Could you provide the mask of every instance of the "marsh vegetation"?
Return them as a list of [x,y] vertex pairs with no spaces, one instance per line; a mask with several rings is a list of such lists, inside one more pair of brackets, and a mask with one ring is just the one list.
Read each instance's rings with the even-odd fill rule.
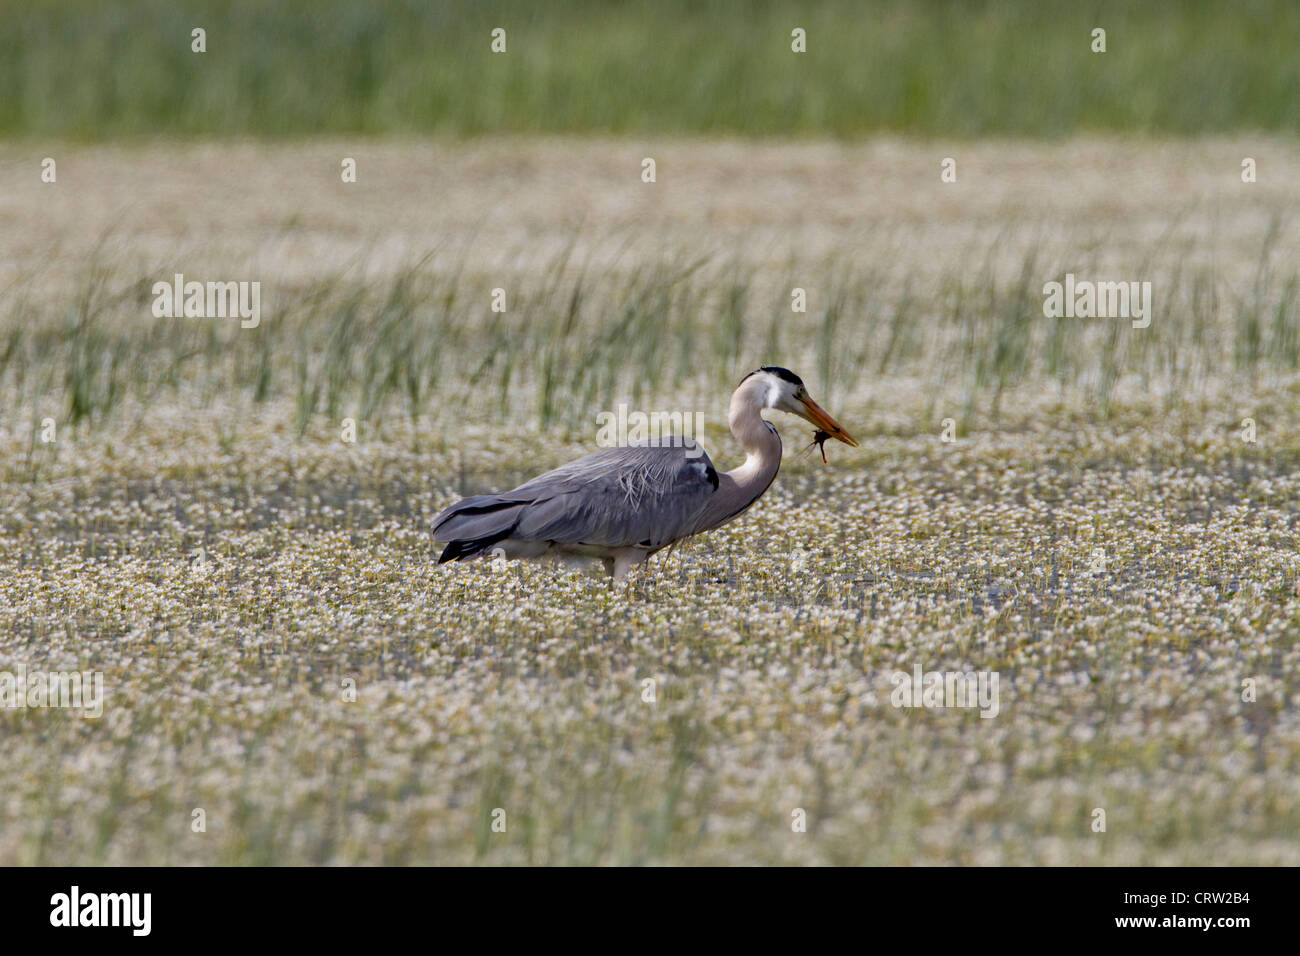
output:
[[[962,148],[958,184],[940,185],[935,147],[897,139],[854,145],[510,139],[361,144],[156,143],[79,149],[54,186],[19,185],[6,201],[0,307],[0,665],[102,670],[108,699],[98,721],[48,709],[0,713],[8,769],[0,816],[0,863],[670,862],[947,863],[1300,863],[1299,564],[1297,558],[1298,148],[1284,139],[1260,144],[1261,182],[1241,184],[1239,144],[1076,140],[1064,146],[990,142]],[[741,521],[655,558],[624,592],[581,572],[519,564],[436,567],[428,522],[457,495],[506,486],[592,449],[600,412],[618,405],[705,413],[704,442],[720,468],[735,462],[724,403],[742,374],[766,362],[793,367],[863,445],[803,455],[809,428],[779,419],[788,457],[774,489]],[[1157,310],[1145,330],[1118,319],[1046,319],[1041,287],[1066,273],[1152,281]],[[149,288],[173,275],[263,282],[262,322],[153,317]],[[1000,674],[1000,713],[891,707],[889,674],[915,667]],[[341,155],[360,155],[354,191],[337,181]],[[653,149],[661,181],[640,183],[639,160]],[[808,312],[792,312],[792,288],[806,290]],[[808,832],[791,832],[794,809],[807,811]],[[193,809],[206,810],[207,832],[191,831]],[[26,161],[7,145],[0,167]]]

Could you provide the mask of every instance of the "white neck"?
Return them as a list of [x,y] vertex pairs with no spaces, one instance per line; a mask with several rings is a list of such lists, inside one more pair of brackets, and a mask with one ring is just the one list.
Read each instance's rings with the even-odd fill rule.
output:
[[703,530],[715,528],[738,516],[765,492],[776,476],[782,459],[782,443],[774,428],[767,423],[760,414],[765,405],[767,385],[760,376],[753,376],[741,384],[730,399],[729,428],[746,452],[746,461],[737,468],[719,475],[719,485],[710,502]]

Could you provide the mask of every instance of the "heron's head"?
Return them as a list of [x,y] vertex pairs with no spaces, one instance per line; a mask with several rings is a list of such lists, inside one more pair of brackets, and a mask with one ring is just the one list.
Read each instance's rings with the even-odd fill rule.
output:
[[777,409],[805,419],[830,436],[855,448],[859,443],[812,399],[800,378],[789,370],[781,367],[763,367],[747,375],[742,384],[756,379],[764,391],[763,402],[764,407]]

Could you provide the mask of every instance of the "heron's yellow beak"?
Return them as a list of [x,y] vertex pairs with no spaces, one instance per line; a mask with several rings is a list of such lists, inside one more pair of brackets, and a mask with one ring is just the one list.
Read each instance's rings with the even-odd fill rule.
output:
[[835,439],[854,447],[858,447],[858,442],[837,423],[828,413],[809,397],[801,397],[797,400],[804,406],[805,412],[802,416]]

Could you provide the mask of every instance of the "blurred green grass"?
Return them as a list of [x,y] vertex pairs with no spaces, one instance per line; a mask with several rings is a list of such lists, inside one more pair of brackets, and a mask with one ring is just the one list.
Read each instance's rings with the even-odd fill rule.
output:
[[[514,132],[723,133],[751,135],[859,135],[880,131],[967,136],[994,134],[1052,136],[1079,130],[1191,134],[1235,130],[1294,131],[1300,128],[1300,5],[1291,0],[1186,1],[1174,5],[1108,0],[1091,3],[923,0],[789,4],[730,0],[642,4],[584,1],[467,3],[330,0],[99,3],[95,0],[20,0],[0,5],[0,135],[99,138],[152,134],[273,136],[333,133],[390,134]],[[490,30],[507,29],[508,53],[490,53]],[[207,53],[191,53],[190,33],[197,26],[207,31]],[[1108,52],[1090,52],[1090,30],[1106,28]],[[791,53],[791,29],[807,30],[808,53]]]
[[[153,278],[170,270],[157,266],[140,275],[106,258],[92,263],[78,285],[55,299],[31,296],[22,281],[0,291],[0,404],[38,409],[57,396],[67,423],[102,425],[129,405],[147,411],[180,401],[193,388],[208,402],[239,394],[257,403],[291,398],[299,437],[323,414],[331,422],[353,413],[362,424],[377,424],[391,414],[461,416],[459,397],[475,393],[500,415],[527,414],[539,428],[586,427],[592,408],[611,408],[622,394],[641,404],[685,387],[703,395],[774,354],[815,377],[824,396],[855,395],[870,378],[924,382],[929,404],[922,417],[937,420],[941,406],[960,409],[962,428],[1017,421],[1018,412],[1003,401],[1025,386],[1083,404],[1090,417],[1109,418],[1119,382],[1140,383],[1144,401],[1160,396],[1166,410],[1239,393],[1244,384],[1286,381],[1300,369],[1300,273],[1274,249],[1278,231],[1271,230],[1249,287],[1234,293],[1210,265],[1178,265],[1199,251],[1186,245],[1154,244],[1145,270],[1161,290],[1162,320],[1134,335],[1128,319],[1044,319],[1041,276],[1061,276],[1066,268],[1029,249],[1016,276],[1000,278],[990,266],[955,266],[936,279],[932,305],[921,303],[907,291],[927,281],[920,271],[905,272],[890,293],[888,265],[792,264],[767,287],[740,260],[674,255],[630,270],[600,273],[570,256],[578,240],[515,288],[511,311],[483,319],[491,281],[465,271],[456,250],[426,255],[393,276],[364,282],[333,273],[302,285],[268,288],[269,318],[251,335],[233,321],[140,322],[151,305]],[[826,306],[795,315],[770,290],[794,288],[801,278],[824,291]],[[1100,267],[1084,258],[1080,271],[1098,275]]]

